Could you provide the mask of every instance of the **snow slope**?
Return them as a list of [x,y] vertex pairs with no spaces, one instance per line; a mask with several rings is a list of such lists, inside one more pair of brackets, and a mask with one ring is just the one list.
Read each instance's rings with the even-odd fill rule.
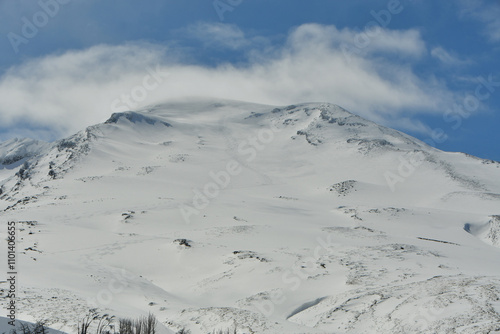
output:
[[[12,175],[12,171],[22,165],[27,160],[36,156],[49,147],[49,144],[41,141],[30,139],[20,139],[16,138],[11,140],[0,143],[0,182]],[[0,193],[1,195],[2,188],[0,188]]]
[[20,161],[30,158],[34,157],[47,148],[49,144],[41,141],[26,138],[22,139],[14,138],[14,139],[0,143],[0,167],[5,167],[10,166]]
[[153,312],[165,328],[173,332],[186,328],[197,334],[237,327],[237,333],[500,333],[500,268],[499,264],[500,163],[437,150],[405,134],[374,124],[327,102],[278,107],[223,100],[190,99],[112,115],[105,123],[92,126],[73,136],[49,145],[27,162],[2,174],[0,202],[3,221],[16,221],[21,242],[18,246],[19,260],[20,319],[31,321],[49,319],[53,328],[73,332],[75,323],[91,307],[122,317],[132,317]]

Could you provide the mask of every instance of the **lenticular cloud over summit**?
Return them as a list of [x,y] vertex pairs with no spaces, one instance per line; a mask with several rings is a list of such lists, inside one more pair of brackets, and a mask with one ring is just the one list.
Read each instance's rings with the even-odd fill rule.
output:
[[87,49],[68,51],[30,60],[7,70],[0,79],[1,124],[9,130],[4,136],[31,136],[43,139],[56,139],[76,131],[82,126],[104,121],[111,112],[131,110],[147,105],[188,96],[217,97],[271,104],[288,104],[303,101],[333,101],[370,119],[385,123],[393,123],[413,131],[428,131],[419,121],[407,121],[416,113],[438,113],[457,99],[442,83],[430,77],[419,76],[412,68],[428,51],[425,43],[417,30],[396,31],[380,28],[376,29],[365,43],[359,45],[359,32],[318,24],[305,24],[293,29],[283,43],[272,46],[266,38],[246,35],[234,25],[212,24],[192,25],[178,33],[203,40],[209,48],[239,52],[246,61],[233,64],[225,60],[213,65],[199,64],[195,54],[172,47],[141,43],[118,45],[97,45]]

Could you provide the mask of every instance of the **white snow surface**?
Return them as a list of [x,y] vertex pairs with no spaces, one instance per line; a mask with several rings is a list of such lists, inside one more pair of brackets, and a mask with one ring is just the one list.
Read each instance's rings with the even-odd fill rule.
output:
[[0,166],[9,166],[21,160],[35,156],[45,149],[50,145],[45,142],[37,140],[25,138],[22,139],[16,138],[0,143]]
[[15,138],[4,142],[0,142],[0,182],[1,182],[12,174],[12,170],[17,168],[23,164],[27,160],[36,156],[49,147],[50,144],[42,141],[25,138],[23,139]]
[[[374,124],[330,103],[308,103],[279,107],[224,100],[190,99],[112,115],[107,122],[90,127],[76,135],[41,148],[35,144],[17,145],[17,151],[37,146],[36,154],[26,155],[26,164],[0,170],[2,222],[17,221],[18,237],[18,319],[29,321],[47,319],[53,328],[75,334],[77,321],[91,308],[120,317],[136,317],[153,312],[165,333],[188,329],[194,334],[236,328],[237,333],[500,333],[500,163],[457,153],[441,152],[405,134]],[[0,143],[0,158],[7,156],[12,143]],[[6,226],[0,232],[5,241]],[[0,266],[6,267],[4,255]]]

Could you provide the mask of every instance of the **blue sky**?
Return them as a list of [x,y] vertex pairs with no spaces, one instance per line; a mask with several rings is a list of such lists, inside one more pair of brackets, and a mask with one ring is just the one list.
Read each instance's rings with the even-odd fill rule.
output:
[[410,134],[443,150],[464,152],[484,158],[500,161],[500,63],[500,1],[472,0],[445,1],[403,0],[370,1],[282,0],[273,1],[249,0],[132,1],[128,0],[0,0],[0,140],[25,136],[48,140],[58,139],[108,118],[111,113],[190,95],[217,97],[280,105],[302,102],[334,102],[359,115]]

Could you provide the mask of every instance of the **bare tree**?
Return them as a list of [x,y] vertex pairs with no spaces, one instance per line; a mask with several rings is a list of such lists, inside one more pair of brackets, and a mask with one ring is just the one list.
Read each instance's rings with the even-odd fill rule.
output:
[[133,320],[120,318],[119,321],[119,326],[118,331],[119,329],[119,334],[134,334],[133,329],[134,327]]
[[139,319],[138,319],[134,321],[134,325],[135,333],[133,334],[142,334],[143,332],[143,324],[141,320]]
[[45,321],[40,320],[36,322],[33,327],[33,334],[47,334],[47,332],[46,321]]
[[47,334],[47,332],[46,321],[38,321],[34,324],[30,325],[26,323],[20,322],[17,330],[15,329],[11,330],[10,334]]
[[115,317],[108,314],[104,314],[102,315],[97,317],[98,322],[96,332],[96,334],[105,334],[110,333],[111,329],[112,329],[113,325],[112,326]]
[[78,334],[89,334],[89,328],[92,323],[96,320],[98,319],[99,315],[96,308],[93,309],[90,309],[88,313],[78,324]]
[[[22,323],[22,322],[18,324],[18,329],[20,333],[21,334],[31,334],[31,330],[28,324]],[[14,333],[16,333],[18,332],[14,330]]]
[[157,319],[156,318],[153,314],[149,313],[147,317],[143,317],[142,319],[144,330],[144,334],[156,334]]

